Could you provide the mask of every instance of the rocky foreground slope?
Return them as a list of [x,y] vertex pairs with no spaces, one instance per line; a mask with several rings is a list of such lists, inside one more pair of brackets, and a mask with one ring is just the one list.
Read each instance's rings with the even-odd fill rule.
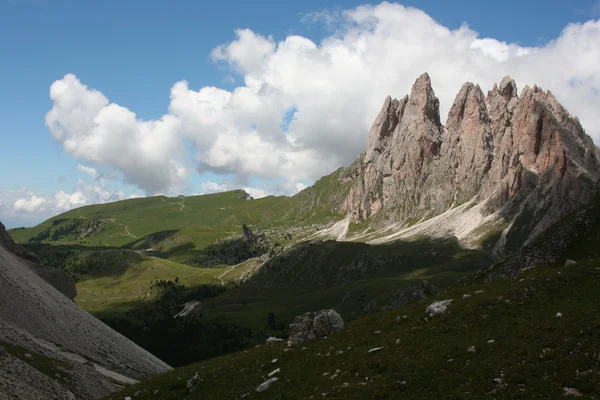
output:
[[72,399],[93,399],[101,397],[128,384],[157,373],[167,371],[170,367],[81,309],[71,300],[39,276],[33,263],[26,261],[0,244],[0,399]]
[[493,250],[498,257],[511,253],[530,241],[565,215],[588,202],[597,190],[600,173],[599,149],[585,132],[577,118],[570,115],[551,93],[536,86],[524,88],[518,97],[515,81],[507,76],[485,96],[479,86],[469,82],[464,84],[451,107],[445,127],[441,122],[439,104],[426,73],[414,83],[411,94],[399,100],[387,98],[370,131],[367,149],[345,181],[354,180],[343,207],[355,222],[368,219],[378,228],[389,228],[378,241],[387,241],[403,237],[420,235],[441,236],[455,235],[467,245],[478,245],[482,239],[493,239]]

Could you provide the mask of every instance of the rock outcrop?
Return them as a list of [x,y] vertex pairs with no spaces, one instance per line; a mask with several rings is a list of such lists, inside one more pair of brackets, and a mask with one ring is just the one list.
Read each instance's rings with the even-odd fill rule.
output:
[[[538,235],[563,216],[589,202],[596,192],[600,176],[600,152],[576,118],[569,115],[550,91],[544,91],[537,86],[525,87],[518,97],[515,81],[507,76],[485,96],[479,86],[469,82],[464,84],[449,111],[446,126],[440,123],[439,104],[427,74],[422,74],[414,84],[410,95],[400,100],[387,98],[369,133],[368,145],[356,170],[354,181],[343,207],[355,222],[369,218],[378,229],[400,222],[400,228],[440,215],[461,205],[478,206],[479,220],[488,222],[493,214],[496,229],[500,226],[494,247],[495,255],[501,256],[515,251]],[[474,223],[468,234],[479,228],[480,238],[490,233],[479,223]]]
[[[0,385],[0,399],[5,395],[17,394],[22,398],[48,399],[53,398],[101,398],[127,384],[154,374],[167,371],[170,367],[80,308],[58,290],[40,277],[33,264],[0,246],[0,343],[5,344],[5,355],[0,361],[0,381],[7,381],[6,385]],[[42,360],[49,368],[38,370],[36,360]],[[55,371],[48,375],[50,365]]]
[[344,322],[341,316],[334,309],[329,309],[316,312],[310,312],[296,317],[294,321],[289,328],[289,333],[288,346],[292,347],[317,338],[328,336],[341,332],[344,328]]
[[0,246],[17,256],[33,270],[43,279],[71,300],[77,296],[77,292],[74,280],[68,274],[61,270],[54,268],[40,265],[38,256],[21,246],[15,243],[11,236],[6,231],[5,227],[0,221]]

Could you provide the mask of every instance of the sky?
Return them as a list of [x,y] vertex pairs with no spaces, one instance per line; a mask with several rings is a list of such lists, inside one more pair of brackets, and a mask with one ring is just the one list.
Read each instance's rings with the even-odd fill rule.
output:
[[350,164],[364,149],[370,126],[386,96],[403,97],[420,74],[428,71],[444,117],[463,82],[470,81],[480,84],[484,92],[510,74],[520,88],[535,84],[553,92],[572,114],[578,116],[587,132],[600,144],[600,0],[545,0],[485,2],[479,0],[409,1],[398,3],[366,3],[362,1],[223,1],[217,2],[142,0],[0,0],[0,143],[2,166],[0,177],[0,220],[9,227],[30,226],[78,206],[149,195],[191,195],[243,188],[255,197],[293,194],[341,166]]

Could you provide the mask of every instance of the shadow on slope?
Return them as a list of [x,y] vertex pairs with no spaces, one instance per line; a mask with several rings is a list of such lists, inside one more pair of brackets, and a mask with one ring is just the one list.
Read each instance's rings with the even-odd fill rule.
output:
[[325,308],[336,308],[345,319],[353,319],[368,312],[397,307],[427,297],[436,291],[435,287],[444,287],[469,274],[491,264],[491,257],[484,252],[464,249],[455,240],[423,239],[415,242],[399,242],[378,246],[352,242],[321,241],[303,242],[266,262],[263,266],[244,282],[223,294],[204,303],[200,310],[208,316],[219,317],[256,329],[260,328],[267,317],[272,313],[278,321],[291,322],[296,315]]

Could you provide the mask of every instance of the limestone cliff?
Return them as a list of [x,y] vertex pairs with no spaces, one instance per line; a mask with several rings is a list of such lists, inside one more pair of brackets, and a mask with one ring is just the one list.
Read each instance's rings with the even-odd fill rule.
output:
[[[415,81],[410,95],[400,100],[387,98],[369,133],[367,148],[357,169],[352,187],[342,209],[350,214],[355,222],[368,219],[380,229],[394,223],[400,229],[445,213],[462,205],[477,206],[477,214],[468,216],[474,221],[470,231],[481,228],[481,221],[489,222],[491,216],[502,231],[496,239],[494,251],[499,256],[514,251],[530,241],[563,216],[588,202],[596,191],[600,174],[599,151],[576,118],[571,116],[552,94],[536,86],[524,88],[518,97],[515,81],[507,76],[485,96],[479,86],[469,82],[462,86],[448,114],[446,126],[440,123],[439,103],[426,73]],[[484,229],[480,229],[480,236],[486,233]]]

